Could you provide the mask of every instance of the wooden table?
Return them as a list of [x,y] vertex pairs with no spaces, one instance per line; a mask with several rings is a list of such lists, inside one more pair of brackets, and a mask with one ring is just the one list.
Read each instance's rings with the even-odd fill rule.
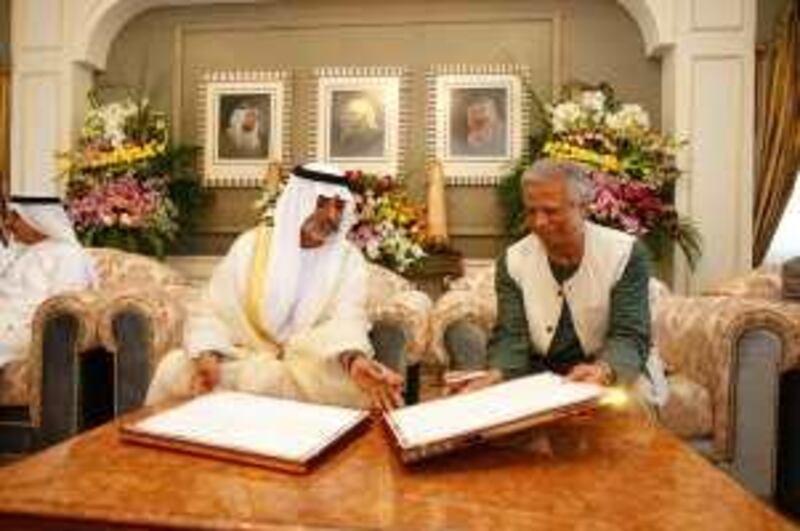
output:
[[668,433],[634,415],[606,412],[591,418],[575,418],[537,430],[529,439],[473,449],[408,468],[397,461],[380,426],[375,426],[328,457],[309,475],[299,476],[121,443],[114,424],[107,425],[0,470],[0,529],[85,529],[114,524],[152,529],[156,527],[266,529],[281,527],[447,529],[671,529],[792,529],[791,525]]

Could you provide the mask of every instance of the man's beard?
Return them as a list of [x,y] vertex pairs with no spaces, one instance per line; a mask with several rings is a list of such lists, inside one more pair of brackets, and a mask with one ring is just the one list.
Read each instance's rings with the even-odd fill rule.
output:
[[232,129],[228,128],[227,133],[228,137],[236,148],[237,149],[243,151],[259,151],[261,148],[261,141],[258,128],[254,128],[253,130],[248,132],[241,129]]

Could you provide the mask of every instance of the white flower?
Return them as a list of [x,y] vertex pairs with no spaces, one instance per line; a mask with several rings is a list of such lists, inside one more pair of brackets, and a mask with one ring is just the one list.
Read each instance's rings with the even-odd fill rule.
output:
[[552,121],[554,132],[559,133],[564,132],[577,126],[585,117],[583,110],[577,103],[569,101],[560,104],[551,109]]
[[601,91],[585,91],[581,93],[580,101],[580,105],[592,114],[598,114],[604,111],[606,99],[605,94]]
[[623,104],[617,112],[606,116],[605,123],[607,127],[621,134],[629,134],[643,131],[649,129],[650,125],[649,117],[646,111],[638,104]]
[[374,238],[369,240],[366,242],[365,251],[368,257],[372,260],[376,260],[380,255],[380,244],[378,239]]

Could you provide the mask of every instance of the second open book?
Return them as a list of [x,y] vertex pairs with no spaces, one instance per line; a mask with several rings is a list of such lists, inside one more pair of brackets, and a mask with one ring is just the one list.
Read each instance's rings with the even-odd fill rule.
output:
[[[137,421],[122,423],[122,437],[129,441],[274,467],[295,472],[307,471],[314,460],[368,418],[367,411],[306,403],[235,392],[218,392],[203,396]],[[554,419],[570,413],[595,407],[603,394],[603,388],[593,385],[569,382],[556,375],[547,373],[517,379],[470,393],[439,399],[385,413],[384,418],[404,462],[411,462]]]

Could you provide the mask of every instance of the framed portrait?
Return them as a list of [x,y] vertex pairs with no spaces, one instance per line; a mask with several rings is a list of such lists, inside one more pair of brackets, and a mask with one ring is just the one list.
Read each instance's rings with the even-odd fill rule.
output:
[[288,73],[281,71],[219,71],[203,73],[198,102],[199,134],[203,141],[203,184],[212,187],[252,187],[260,184],[270,161],[283,162],[289,160],[289,111]]
[[441,65],[428,72],[428,122],[427,155],[429,160],[441,160],[447,183],[454,185],[496,185],[500,176],[523,154],[523,148],[529,129],[529,101],[523,88],[527,83],[527,68],[516,65]]
[[316,69],[312,105],[310,149],[312,158],[334,164],[345,170],[359,169],[368,172],[395,174],[400,173],[405,144],[407,118],[401,104],[408,89],[406,71],[398,67],[332,67]]

